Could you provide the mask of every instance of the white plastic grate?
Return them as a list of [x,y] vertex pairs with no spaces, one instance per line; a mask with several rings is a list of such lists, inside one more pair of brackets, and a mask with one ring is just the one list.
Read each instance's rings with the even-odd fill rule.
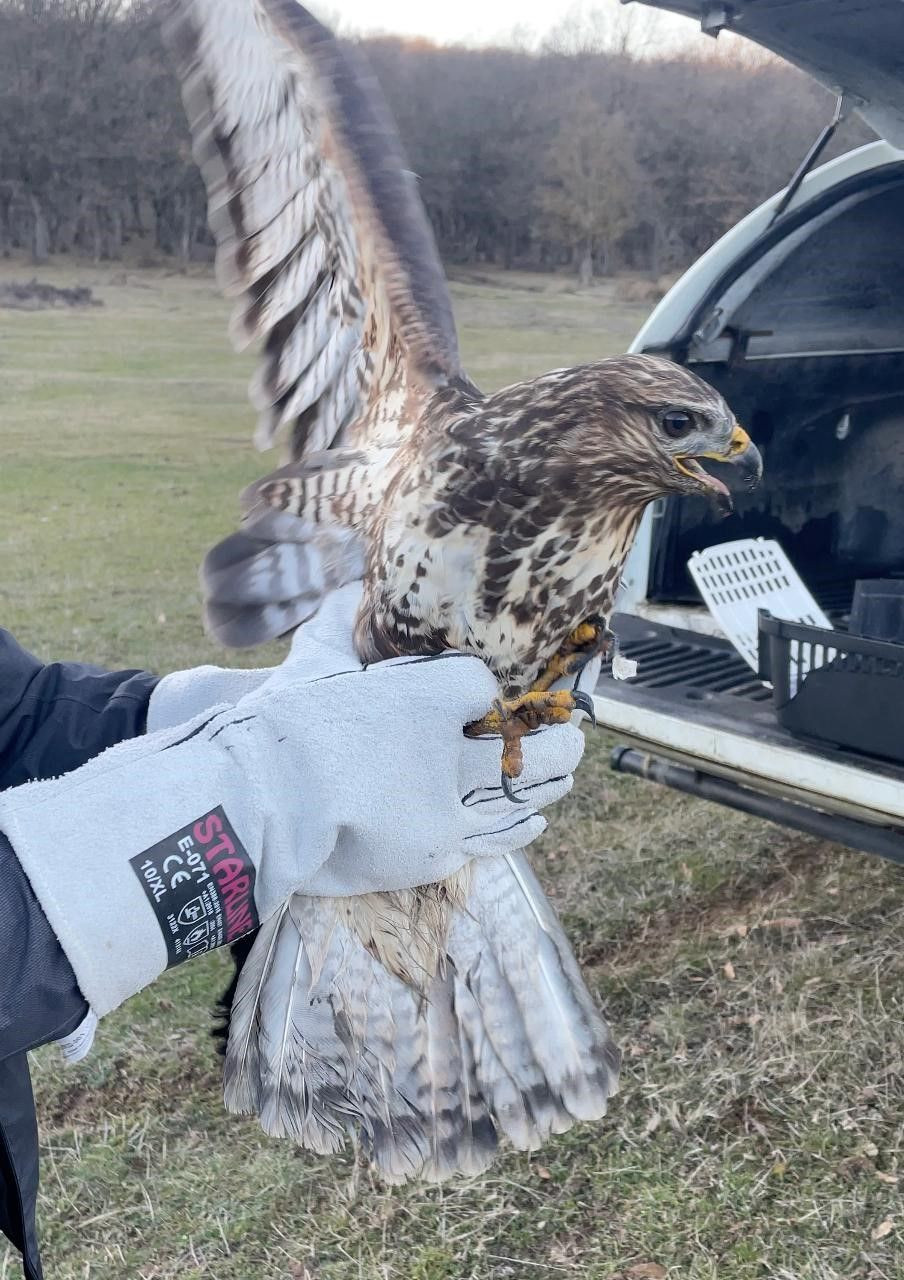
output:
[[764,608],[779,619],[830,629],[832,625],[792,566],[780,545],[776,541],[757,538],[719,544],[693,554],[688,563],[688,569],[707,606],[726,636],[754,670],[758,670],[758,611]]

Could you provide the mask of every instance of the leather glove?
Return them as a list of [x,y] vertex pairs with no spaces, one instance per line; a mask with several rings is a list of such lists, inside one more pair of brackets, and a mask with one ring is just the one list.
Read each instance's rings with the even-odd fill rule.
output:
[[226,704],[234,705],[242,697],[258,688],[276,672],[279,668],[222,668],[211,665],[204,665],[167,674],[160,679],[152,692],[147,711],[146,731],[150,733],[184,723],[210,708]]
[[[368,891],[362,885],[371,874],[378,889],[401,889],[447,877],[472,857],[506,853],[525,846],[545,830],[547,823],[537,812],[567,794],[584,748],[583,734],[569,724],[542,730],[523,741],[524,769],[514,789],[520,803],[514,805],[503,793],[500,780],[501,746],[499,739],[463,739],[462,727],[479,718],[500,694],[495,680],[481,661],[453,651],[436,657],[401,658],[363,668],[355,653],[353,633],[361,598],[360,582],[338,589],[327,598],[316,616],[296,632],[289,656],[257,693],[239,702],[237,710],[264,697],[281,698],[285,688],[300,677],[320,685],[329,707],[338,680],[354,673],[370,677],[383,672],[405,701],[378,715],[378,724],[366,716],[363,701],[349,703],[360,724],[340,737],[340,754],[327,768],[345,807],[332,854],[302,892],[315,895],[348,896]],[[478,684],[485,711],[461,717],[459,669]],[[375,750],[391,752],[378,790],[371,791],[357,780],[367,777],[369,758]],[[436,743],[444,758],[431,758],[424,724],[446,718]],[[402,812],[417,825],[419,837],[396,835]],[[448,719],[446,706],[436,695],[443,686],[449,690]],[[421,861],[429,845],[428,862]]]
[[335,593],[319,624],[297,638],[290,660],[237,706],[209,710],[191,722],[121,744],[64,778],[17,788],[0,795],[0,826],[10,841],[95,1013],[102,1016],[169,967],[248,933],[295,891],[311,894],[355,894],[410,886],[447,877],[472,857],[513,851],[539,835],[546,823],[536,810],[565,794],[584,745],[581,733],[567,725],[544,731],[525,741],[525,768],[517,786],[529,804],[511,805],[499,787],[499,742],[466,739],[461,728],[484,714],[498,694],[496,682],[480,660],[459,654],[378,663],[364,669],[352,655],[350,626],[361,588]]

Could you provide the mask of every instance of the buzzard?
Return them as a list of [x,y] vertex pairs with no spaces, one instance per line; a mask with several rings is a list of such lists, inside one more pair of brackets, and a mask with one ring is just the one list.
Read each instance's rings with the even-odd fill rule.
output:
[[[500,735],[504,789],[517,798],[521,734],[590,704],[572,689],[551,688],[602,649],[620,571],[646,503],[664,494],[729,494],[699,461],[711,457],[759,468],[759,456],[717,392],[688,371],[660,357],[622,356],[556,372],[486,395],[461,366],[449,294],[430,228],[380,90],[358,51],[340,42],[295,0],[169,0],[164,27],[180,76],[197,161],[206,184],[219,283],[235,302],[230,333],[237,348],[260,342],[263,354],[249,394],[260,415],[255,439],[262,449],[285,437],[288,463],[245,492],[245,525],[208,554],[203,570],[207,625],[224,644],[247,647],[287,633],[313,614],[326,590],[363,576],[365,589],[355,637],[362,660],[456,648],[481,655],[500,679],[504,700],[471,733]],[[225,1094],[230,1109],[257,1114],[267,1133],[290,1136],[319,1152],[337,1151],[350,1133],[387,1179],[436,1178],[485,1168],[502,1136],[523,1150],[602,1112],[617,1080],[618,1052],[583,982],[566,938],[524,858],[485,859],[441,886],[343,901],[295,897],[261,929],[239,977],[229,1033]]]

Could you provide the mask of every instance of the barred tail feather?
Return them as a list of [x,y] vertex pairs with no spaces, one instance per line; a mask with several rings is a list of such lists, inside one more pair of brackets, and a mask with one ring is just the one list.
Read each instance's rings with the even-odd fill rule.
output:
[[[616,1087],[619,1055],[581,977],[562,930],[524,856],[481,860],[473,866],[467,906],[453,910],[445,957],[425,991],[418,991],[389,972],[361,941],[361,903],[297,897],[259,936],[240,980],[227,1054],[225,1099],[230,1110],[257,1112],[267,1133],[293,1138],[321,1154],[339,1150],[346,1135],[353,1136],[379,1173],[392,1184],[417,1178],[441,1182],[456,1173],[477,1174],[492,1162],[501,1139],[522,1150],[536,1148],[552,1134],[602,1116]],[[380,911],[379,895],[372,896],[372,910]]]
[[498,1145],[496,1131],[474,1078],[473,1057],[466,1039],[462,1037],[454,1000],[454,980],[451,971],[437,975],[425,997],[419,997],[403,984],[394,982],[391,1009],[396,1030],[394,1071],[389,1083],[393,1096],[411,1101],[417,1121],[416,1147],[421,1167],[405,1169],[406,1177],[398,1177],[398,1155],[408,1156],[385,1143],[372,1143],[372,1160],[388,1181],[406,1181],[413,1175],[430,1182],[442,1182],[457,1172],[474,1175],[489,1167]]
[[476,1064],[479,1084],[498,1100],[493,1110],[501,1122],[511,1120],[511,1083],[515,1083],[520,1107],[533,1122],[538,1138],[570,1129],[576,1121],[593,1121],[605,1114],[608,1098],[616,1092],[621,1056],[583,979],[562,927],[523,853],[479,860],[474,864],[472,897],[468,912],[454,916],[448,948],[461,987],[466,989],[480,1013],[485,1044]]

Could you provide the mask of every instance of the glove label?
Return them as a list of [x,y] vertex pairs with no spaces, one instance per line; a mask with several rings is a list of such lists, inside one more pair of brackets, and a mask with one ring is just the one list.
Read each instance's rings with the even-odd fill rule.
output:
[[255,868],[230,823],[221,805],[129,860],[144,890],[166,942],[169,968],[229,943],[260,926],[254,900]]

